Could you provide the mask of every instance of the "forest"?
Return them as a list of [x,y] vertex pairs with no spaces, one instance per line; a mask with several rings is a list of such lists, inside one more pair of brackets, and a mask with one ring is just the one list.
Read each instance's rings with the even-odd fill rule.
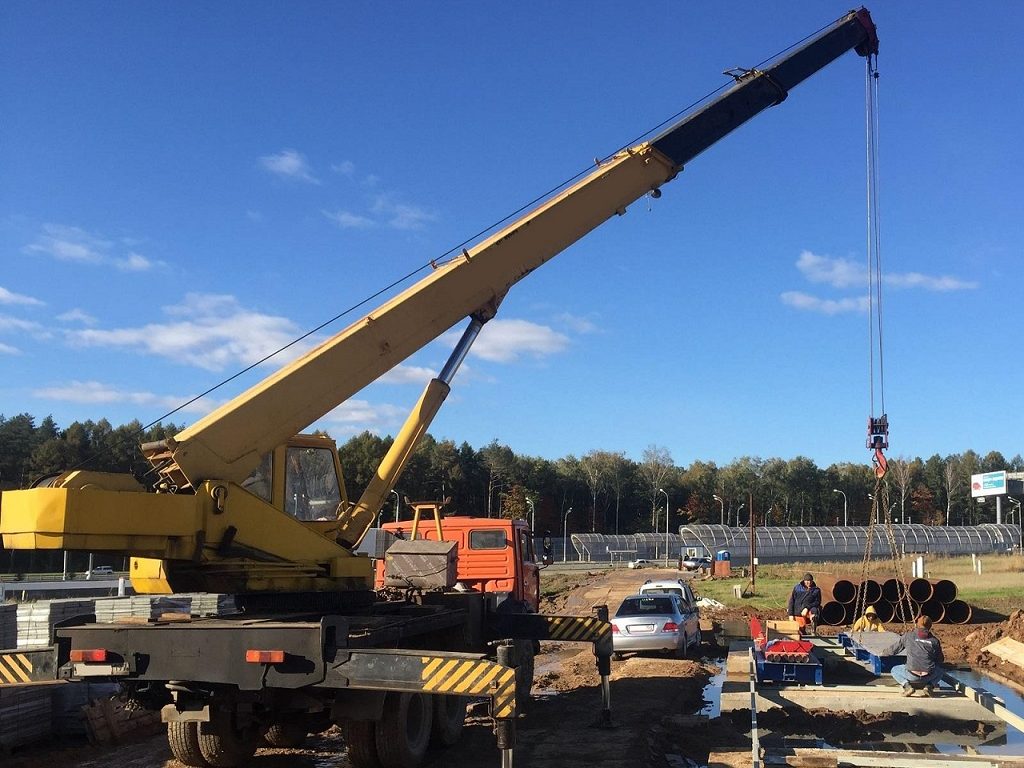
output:
[[[629,533],[665,530],[667,510],[669,527],[691,523],[749,524],[752,509],[757,525],[866,525],[876,481],[869,463],[840,463],[821,468],[809,457],[778,458],[740,457],[722,466],[698,459],[679,467],[667,449],[651,444],[637,462],[619,451],[594,449],[585,454],[554,459],[521,455],[496,440],[480,448],[426,436],[412,457],[393,496],[398,514],[402,512],[398,497],[415,501],[450,498],[449,513],[524,518],[534,523],[536,531],[561,531],[569,508],[569,532]],[[38,422],[26,413],[0,418],[0,490],[28,487],[38,479],[72,468],[132,473],[145,484],[149,467],[138,449],[140,443],[174,435],[181,427],[171,424],[143,428],[138,421],[114,427],[106,420],[77,422],[61,429],[49,415]],[[970,475],[995,470],[1022,471],[1024,462],[1019,454],[1009,459],[994,450],[983,455],[967,449],[961,455],[889,458],[889,470],[879,492],[879,505],[894,522],[967,525],[994,521],[994,504],[979,504],[970,498]],[[364,431],[338,446],[349,499],[357,499],[393,440]],[[390,520],[397,511],[389,505],[383,514]],[[1008,515],[1020,512],[1009,505]]]

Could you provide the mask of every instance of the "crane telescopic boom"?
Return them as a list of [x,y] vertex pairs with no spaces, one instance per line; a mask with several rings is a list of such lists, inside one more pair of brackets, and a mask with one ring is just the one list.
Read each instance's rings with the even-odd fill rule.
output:
[[[133,554],[132,583],[139,592],[204,590],[225,592],[358,589],[370,577],[364,558],[353,558],[351,550],[369,527],[448,391],[450,380],[481,325],[493,317],[511,286],[643,196],[659,197],[662,185],[678,176],[685,164],[764,109],[782,102],[792,88],[849,50],[870,58],[879,50],[875,28],[866,9],[851,12],[783,54],[765,68],[739,71],[730,87],[650,140],[622,150],[598,164],[590,173],[491,236],[435,268],[432,273],[309,352],[167,441],[142,446],[160,477],[157,493],[147,493],[129,476],[73,471],[54,479],[50,486],[4,493],[0,520],[6,549],[75,549]],[[472,321],[444,370],[428,387],[358,502],[350,504],[338,482],[337,452],[316,437],[304,437],[295,447],[286,445],[294,436],[465,318]],[[317,454],[320,469],[330,464],[340,501],[323,496],[315,514],[300,518],[294,508],[300,494],[288,492],[285,465]],[[272,457],[272,494],[260,495],[242,485],[266,457]]]

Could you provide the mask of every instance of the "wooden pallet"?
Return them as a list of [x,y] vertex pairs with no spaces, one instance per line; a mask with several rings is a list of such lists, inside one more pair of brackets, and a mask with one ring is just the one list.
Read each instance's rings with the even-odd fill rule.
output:
[[88,737],[93,744],[105,744],[123,741],[134,737],[151,735],[159,732],[163,726],[158,712],[132,707],[125,701],[116,697],[96,701],[84,707],[82,711],[86,721]]

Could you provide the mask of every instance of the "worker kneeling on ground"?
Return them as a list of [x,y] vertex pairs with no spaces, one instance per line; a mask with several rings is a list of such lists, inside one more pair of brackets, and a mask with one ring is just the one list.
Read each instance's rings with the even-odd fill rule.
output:
[[816,631],[821,607],[821,589],[815,584],[812,573],[805,573],[802,580],[795,586],[790,596],[787,606],[788,614],[792,620],[810,625],[812,633]]
[[875,607],[869,605],[865,610],[863,616],[857,619],[851,628],[851,632],[864,631],[885,631],[884,625],[879,619]]
[[902,696],[912,696],[916,689],[921,689],[926,697],[932,694],[934,684],[943,674],[941,665],[944,659],[940,641],[931,632],[932,620],[926,616],[920,616],[916,622],[916,627],[902,636],[893,644],[881,652],[880,656],[906,655],[906,663],[892,668],[891,675],[902,687]]

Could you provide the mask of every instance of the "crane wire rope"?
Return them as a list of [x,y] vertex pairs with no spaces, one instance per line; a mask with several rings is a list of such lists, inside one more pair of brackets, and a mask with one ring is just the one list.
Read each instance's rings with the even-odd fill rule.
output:
[[[376,299],[405,284],[421,273],[444,264],[448,259],[458,257],[468,245],[480,240],[514,218],[568,187],[591,172],[594,166],[587,166],[494,222],[388,284],[271,352],[176,406],[125,437],[123,441],[137,439],[175,414],[244,375],[278,355]],[[623,151],[645,140],[666,126],[671,124],[735,83],[734,78],[712,90],[603,157],[594,160],[598,166]],[[754,71],[775,60],[819,34],[831,25],[825,26],[763,60],[747,71]],[[80,469],[124,442],[119,442],[94,452],[67,470]]]
[[[867,606],[866,584],[875,535],[875,525],[884,509],[883,534],[896,583],[897,599],[893,609],[893,619],[904,625],[913,620],[913,608],[902,566],[904,556],[897,542],[888,506],[888,486],[882,484],[888,467],[880,447],[888,447],[884,384],[884,338],[882,288],[881,228],[879,193],[879,73],[877,67],[877,53],[866,57],[865,79],[866,229],[868,335],[869,339],[869,446],[875,445],[874,461],[876,478],[861,570],[861,581],[855,606],[857,616],[862,615]],[[878,410],[876,411],[876,379],[878,387]]]

